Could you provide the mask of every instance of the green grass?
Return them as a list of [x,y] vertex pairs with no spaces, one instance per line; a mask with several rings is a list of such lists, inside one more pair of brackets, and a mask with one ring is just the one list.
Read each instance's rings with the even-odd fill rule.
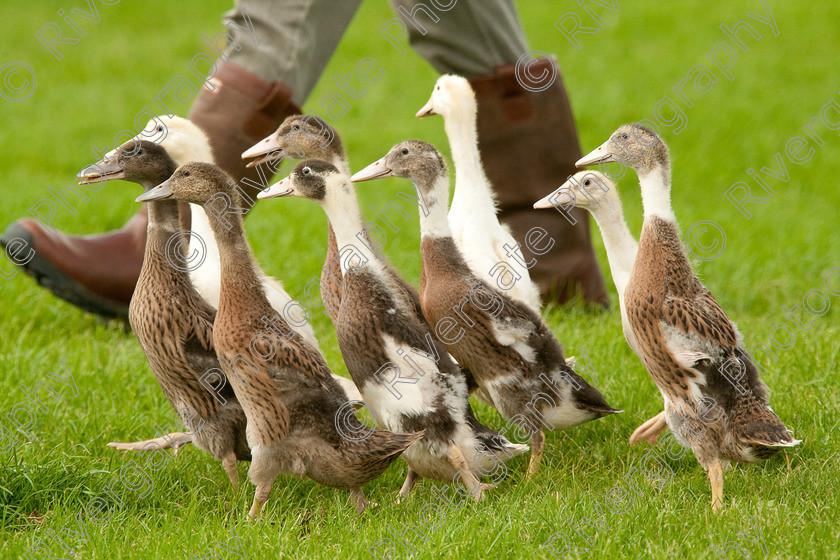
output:
[[[30,387],[68,363],[79,395],[61,385],[59,403],[46,396],[48,411],[39,412],[32,436],[0,456],[0,556],[19,559],[27,549],[59,533],[78,558],[238,558],[215,543],[236,547],[231,531],[237,532],[248,558],[364,558],[373,543],[429,514],[427,540],[410,537],[418,558],[550,558],[540,545],[561,530],[573,546],[590,548],[582,558],[717,558],[710,548],[736,539],[755,558],[764,558],[761,546],[735,534],[760,529],[769,558],[821,558],[836,557],[840,445],[837,441],[838,296],[830,296],[831,309],[807,330],[796,329],[796,342],[773,363],[764,358],[774,409],[804,443],[762,465],[739,465],[725,474],[725,510],[712,514],[708,481],[690,454],[673,461],[656,449],[673,474],[669,483],[656,485],[633,469],[649,452],[648,445],[627,446],[632,429],[661,409],[660,393],[622,338],[618,310],[595,315],[579,306],[545,313],[569,354],[580,355],[584,346],[598,374],[599,388],[625,413],[564,433],[549,433],[544,468],[535,479],[524,479],[525,457],[509,463],[510,476],[484,502],[440,515],[424,506],[443,503],[424,481],[406,504],[393,503],[406,469],[400,461],[365,489],[376,506],[357,519],[345,493],[282,475],[262,520],[254,524],[244,520],[254,487],[231,488],[219,464],[190,448],[142,480],[129,477],[132,459],[145,466],[147,459],[106,449],[105,442],[149,436],[155,425],[176,422],[133,336],[114,323],[107,325],[54,298],[22,274],[0,280],[0,424],[17,403],[28,401],[19,385]],[[558,54],[575,109],[584,150],[597,146],[621,123],[652,117],[655,104],[667,94],[685,111],[686,127],[677,135],[662,127],[674,158],[674,205],[684,230],[699,220],[713,220],[726,231],[726,249],[719,258],[697,264],[699,273],[751,345],[767,341],[773,327],[786,319],[781,307],[800,305],[808,290],[823,288],[823,275],[840,261],[837,133],[818,123],[813,130],[825,141],[808,163],[794,166],[784,155],[785,145],[838,93],[833,53],[840,51],[839,8],[831,3],[770,3],[780,34],[752,20],[761,40],[741,34],[750,51],[738,51],[731,82],[715,70],[718,82],[705,94],[683,87],[694,106],[679,102],[672,89],[718,42],[727,40],[718,24],[734,25],[750,11],[764,13],[759,0],[748,0],[711,8],[709,2],[623,2],[617,14],[590,2],[606,23],[597,34],[578,35],[583,48],[575,49],[552,24],[567,11],[576,10],[587,27],[591,20],[577,3],[518,3],[532,48]],[[93,157],[90,146],[107,144],[203,48],[198,34],[220,30],[219,15],[231,2],[215,0],[198,9],[160,1],[99,6],[100,23],[78,20],[87,33],[77,45],[62,45],[63,60],[55,60],[32,35],[46,22],[61,22],[55,11],[84,5],[38,1],[0,6],[6,24],[0,44],[0,63],[22,59],[38,72],[37,91],[26,103],[0,102],[0,156],[4,185],[0,225],[25,216],[51,185],[61,188]],[[402,57],[376,31],[392,15],[385,1],[364,3],[306,109],[319,109],[317,101],[335,86],[331,75],[351,73],[360,57],[373,56],[386,73],[337,125],[355,170],[384,154],[394,143],[412,136],[447,149],[440,119],[415,119],[412,115],[427,99],[436,73],[413,53]],[[259,204],[247,223],[249,237],[264,268],[282,278],[293,296],[318,272],[323,254],[325,218],[313,203],[291,201]],[[110,184],[71,214],[60,207],[52,224],[65,231],[88,234],[119,227],[136,209],[137,186]],[[785,158],[790,181],[768,181],[776,193],[764,204],[752,204],[747,221],[723,195],[732,183],[750,180],[746,169],[773,168],[777,151]],[[386,251],[410,281],[419,281],[418,223],[414,217],[388,239]],[[329,320],[317,314],[313,322],[329,363],[338,373],[346,374]],[[636,177],[628,176],[620,184],[630,227],[637,232],[642,220]],[[407,183],[393,180],[359,188],[363,205],[391,200]],[[625,513],[612,513],[605,501],[617,485],[631,492],[626,476],[640,489]],[[95,524],[96,501],[122,469],[127,481],[114,484],[105,523]],[[481,405],[477,414],[495,428],[505,425],[500,415]],[[597,517],[599,506],[609,527],[597,531],[579,520]],[[53,543],[52,557],[71,556]],[[606,258],[596,232],[599,257],[606,271]],[[0,269],[7,273],[13,265],[3,258]]]

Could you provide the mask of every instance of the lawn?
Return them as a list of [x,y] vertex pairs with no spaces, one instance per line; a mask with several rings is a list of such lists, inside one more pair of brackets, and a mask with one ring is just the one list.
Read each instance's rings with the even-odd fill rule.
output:
[[[546,310],[545,316],[570,355],[589,356],[589,378],[623,414],[548,436],[542,472],[526,479],[526,456],[508,463],[509,476],[480,504],[468,503],[450,488],[422,482],[405,504],[394,503],[406,469],[401,460],[364,490],[375,506],[358,518],[345,493],[282,474],[260,522],[245,519],[254,486],[231,487],[219,463],[191,447],[175,458],[129,455],[105,447],[108,441],[152,437],[156,425],[175,427],[176,417],[158,387],[135,338],[118,323],[105,324],[52,296],[0,258],[0,423],[5,427],[0,456],[0,554],[4,558],[372,558],[370,547],[382,557],[543,558],[674,558],[752,558],[836,558],[840,532],[838,405],[840,273],[826,285],[826,275],[840,265],[838,159],[840,119],[836,56],[840,49],[840,7],[832,2],[784,3],[759,0],[727,2],[622,2],[616,12],[596,2],[517,2],[532,48],[558,55],[575,110],[584,151],[592,150],[621,123],[655,118],[673,156],[673,203],[684,232],[707,232],[690,239],[698,272],[744,335],[748,349],[762,342],[772,353],[757,351],[774,409],[803,443],[760,465],[738,465],[725,474],[725,509],[712,514],[708,479],[690,453],[676,458],[660,447],[627,444],[632,429],[662,409],[659,391],[623,339],[617,305],[609,312],[593,312],[580,305]],[[59,44],[60,61],[39,42],[35,33],[51,22],[73,37],[73,30],[56,11],[85,7],[85,3],[33,1],[0,6],[6,24],[0,43],[0,65],[22,60],[38,74],[33,96],[18,103],[0,97],[0,164],[4,183],[0,227],[30,213],[30,208],[73,181],[76,172],[95,159],[91,147],[112,146],[118,130],[133,129],[133,118],[205,46],[199,36],[222,31],[219,15],[230,3],[97,2],[99,22],[74,17],[85,33],[76,44]],[[354,171],[386,153],[398,141],[412,137],[427,140],[449,154],[440,118],[416,119],[412,115],[427,101],[436,73],[412,52],[403,56],[377,32],[393,15],[385,1],[368,1],[362,6],[305,109],[325,114],[318,101],[337,87],[332,75],[352,73],[360,59],[372,56],[386,73],[335,124],[345,143]],[[248,236],[260,261],[295,297],[320,269],[325,245],[325,218],[316,204],[294,200],[259,204],[247,222]],[[136,209],[137,185],[110,183],[83,202],[69,194],[73,212],[57,203],[52,226],[80,234],[118,228]],[[388,241],[385,250],[410,282],[419,282],[419,225],[414,214]],[[312,320],[329,365],[347,376],[329,319],[316,313]],[[631,172],[619,184],[630,228],[637,234],[642,220],[638,182]],[[362,206],[391,200],[407,183],[392,179],[358,187]],[[573,27],[573,10],[591,33],[566,37],[553,23]],[[10,417],[27,420],[22,402],[36,413],[26,436],[13,428]],[[487,406],[477,404],[478,417],[499,429],[505,421]],[[56,389],[56,398],[43,388],[41,409],[26,394],[41,381]],[[735,40],[724,31],[742,21],[750,22],[760,39],[741,27]],[[752,200],[740,208],[730,200],[744,198],[738,182],[750,184]],[[606,275],[606,256],[597,231],[593,236]],[[23,69],[4,86],[19,84]],[[765,191],[751,175],[766,177]],[[171,108],[185,116],[188,104]]]

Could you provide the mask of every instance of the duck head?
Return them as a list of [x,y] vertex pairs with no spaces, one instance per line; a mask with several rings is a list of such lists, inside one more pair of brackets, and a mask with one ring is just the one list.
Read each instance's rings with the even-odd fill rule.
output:
[[103,182],[114,179],[122,179],[139,184],[148,190],[161,183],[171,176],[177,166],[168,153],[163,147],[150,141],[131,139],[108,154],[100,161],[81,170],[77,175],[80,184],[91,184]]
[[265,191],[258,193],[257,197],[261,199],[278,197],[295,196],[312,200],[324,205],[332,193],[348,191],[346,176],[339,171],[334,165],[325,161],[311,159],[299,163],[289,176],[272,185]]
[[645,175],[657,167],[667,167],[669,160],[667,147],[658,135],[645,126],[637,124],[628,124],[620,127],[611,135],[609,139],[594,150],[577,161],[576,165],[580,167],[611,162],[619,162],[634,169],[639,175]]
[[422,191],[428,192],[435,184],[438,179],[447,175],[447,166],[442,156],[431,144],[418,140],[406,140],[394,146],[385,156],[356,173],[351,177],[351,181],[358,182],[393,176],[409,179]]
[[442,75],[436,82],[429,100],[414,116],[420,118],[436,114],[440,114],[445,118],[459,111],[471,110],[474,114],[476,107],[475,95],[468,81],[464,77],[453,75]]
[[293,115],[286,118],[276,131],[241,154],[242,159],[253,159],[246,167],[252,167],[259,164],[278,161],[286,157],[297,159],[310,158],[328,161],[334,161],[336,157],[344,157],[344,151],[338,136],[332,128],[320,118],[308,115]]
[[199,205],[203,205],[220,193],[236,200],[235,183],[226,173],[214,164],[203,162],[190,162],[177,168],[167,180],[135,199],[139,202],[143,202],[173,198],[182,201]]
[[178,116],[163,115],[153,118],[148,122],[144,131],[151,130],[152,137],[142,134],[135,137],[136,141],[150,139],[167,150],[170,156],[177,164],[181,164],[194,161],[214,162],[213,155],[209,140],[205,132],[189,120]]
[[567,180],[564,184],[547,196],[534,203],[533,208],[538,209],[557,207],[567,207],[571,205],[589,210],[593,210],[605,204],[620,200],[614,184],[607,176],[600,172],[587,170],[578,172]]

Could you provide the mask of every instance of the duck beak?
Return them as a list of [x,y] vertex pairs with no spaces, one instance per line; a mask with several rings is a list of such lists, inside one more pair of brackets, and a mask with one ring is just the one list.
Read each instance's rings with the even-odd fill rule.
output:
[[145,202],[166,199],[172,196],[172,193],[170,183],[171,179],[168,179],[159,185],[139,196],[134,200],[137,202]]
[[76,175],[80,185],[99,183],[117,179],[122,179],[126,176],[122,165],[112,160],[104,159],[83,169]]
[[280,197],[294,196],[294,190],[290,185],[290,178],[287,177],[272,185],[266,190],[258,193],[256,198],[261,199]]
[[562,206],[567,207],[575,202],[575,197],[572,190],[572,185],[571,181],[566,181],[562,186],[545,197],[532,204],[535,209],[542,209]]
[[285,150],[280,145],[277,133],[274,133],[249,148],[240,155],[242,159],[254,159],[245,166],[249,168],[270,161],[276,161],[282,159],[285,155]]
[[588,154],[581,158],[576,163],[576,167],[583,167],[596,164],[612,162],[617,161],[614,154],[610,153],[607,148],[609,140]]
[[418,118],[422,118],[428,116],[437,114],[434,109],[431,98],[429,100],[415,115]]
[[351,182],[359,182],[394,176],[393,171],[387,166],[386,161],[387,156],[386,156],[370,164],[363,169],[354,174],[351,178]]

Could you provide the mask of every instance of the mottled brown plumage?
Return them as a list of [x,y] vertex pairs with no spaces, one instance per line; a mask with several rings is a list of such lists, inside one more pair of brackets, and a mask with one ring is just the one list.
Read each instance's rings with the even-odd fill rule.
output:
[[[179,220],[178,202],[171,200],[149,202],[149,224],[143,265],[129,308],[130,324],[167,399],[191,430],[189,437],[196,446],[222,461],[232,483],[237,484],[236,461],[252,459],[245,435],[245,415],[230,386],[226,385],[214,395],[198,381],[207,373],[220,368],[214,349],[212,328],[215,312],[194,289],[186,269],[180,267],[172,247],[187,247],[188,239]],[[177,167],[163,148],[149,141],[131,141],[119,148],[105,160],[84,170],[79,176],[86,183],[118,178],[141,184],[147,191],[169,178]],[[134,444],[112,444],[127,449],[142,449],[147,441]],[[165,445],[168,438],[163,436],[160,441]]]
[[[221,298],[214,325],[214,341],[221,365],[248,418],[247,437],[253,454],[249,477],[257,487],[250,515],[257,517],[267,499],[276,476],[282,471],[310,478],[324,485],[351,490],[359,511],[367,504],[360,486],[380,475],[399,454],[423,434],[397,434],[375,430],[364,438],[353,437],[366,431],[353,413],[345,393],[335,380],[321,355],[288,326],[285,320],[272,309],[254,270],[253,256],[245,238],[241,218],[227,215],[230,227],[219,220],[211,220],[221,256],[222,274]],[[179,167],[169,181],[149,193],[149,198],[170,196],[196,204],[203,204],[216,194],[222,193],[235,199],[236,195],[225,173],[212,164],[192,163]]]
[[604,397],[566,364],[560,344],[540,317],[532,309],[481,281],[473,274],[454,243],[447,220],[448,180],[445,163],[438,152],[431,145],[418,141],[406,141],[394,147],[385,158],[366,168],[372,170],[382,164],[383,170],[378,176],[395,175],[411,179],[426,205],[428,213],[421,212],[421,243],[422,265],[420,294],[423,313],[440,340],[461,366],[469,369],[480,387],[503,416],[514,420],[526,431],[531,433],[532,461],[529,470],[535,473],[540,461],[545,429],[566,429],[617,411],[608,405]]
[[618,129],[609,140],[580,161],[584,163],[619,161],[634,168],[640,177],[645,216],[637,255],[625,294],[628,318],[644,363],[664,397],[666,410],[638,430],[640,437],[652,442],[667,424],[681,443],[691,448],[701,465],[708,470],[712,488],[712,502],[715,509],[722,505],[722,461],[757,461],[769,458],[781,448],[797,444],[780,419],[769,407],[767,386],[759,379],[758,370],[742,346],[741,335],[710,293],[695,275],[683,249],[676,221],[670,206],[670,167],[667,146],[646,127],[627,125]]

